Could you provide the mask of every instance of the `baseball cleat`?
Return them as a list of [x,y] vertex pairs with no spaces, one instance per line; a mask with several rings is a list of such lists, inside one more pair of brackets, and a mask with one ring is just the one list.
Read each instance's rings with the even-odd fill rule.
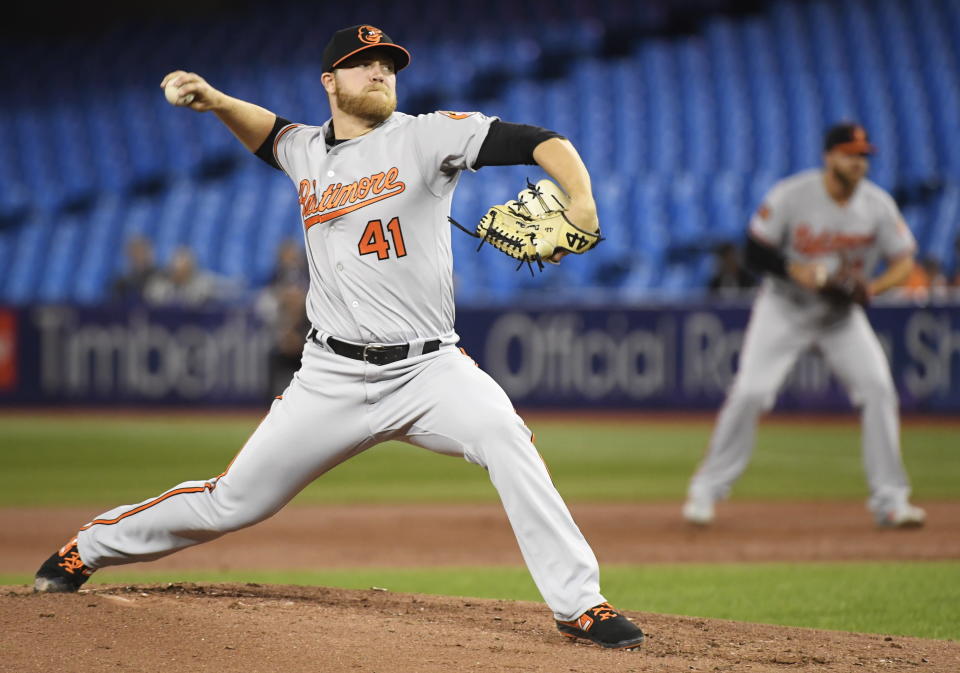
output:
[[926,518],[926,512],[921,508],[909,504],[905,504],[892,510],[887,511],[880,514],[877,520],[879,526],[885,528],[918,528],[924,525]]
[[94,570],[84,565],[79,555],[76,536],[47,559],[35,574],[34,591],[39,592],[61,593],[76,592],[87,580]]
[[561,634],[572,639],[578,638],[588,640],[604,648],[629,650],[639,647],[645,638],[642,630],[609,604],[605,602],[588,610],[577,619],[569,622],[557,620],[557,627]]
[[709,526],[714,521],[714,506],[712,502],[698,499],[688,499],[684,505],[682,511],[683,518],[690,523],[699,526]]

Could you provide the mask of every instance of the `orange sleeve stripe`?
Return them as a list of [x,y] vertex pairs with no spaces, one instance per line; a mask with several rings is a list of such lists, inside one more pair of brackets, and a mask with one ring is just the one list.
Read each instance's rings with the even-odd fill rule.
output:
[[176,489],[120,515],[113,519],[96,519],[80,528],[81,531],[85,530],[94,525],[112,525],[130,516],[146,510],[173,496],[188,493],[200,493],[208,490],[212,491],[216,485],[212,483],[208,482],[201,486]]
[[281,138],[289,131],[303,125],[301,124],[290,124],[281,130],[277,135],[274,140],[273,147],[273,154],[275,159],[277,159],[277,150],[278,144]]

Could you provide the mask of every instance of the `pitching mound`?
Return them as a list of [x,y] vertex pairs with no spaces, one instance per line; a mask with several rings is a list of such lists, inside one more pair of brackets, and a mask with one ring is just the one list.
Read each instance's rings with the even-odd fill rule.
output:
[[70,595],[35,595],[26,587],[5,587],[0,598],[0,646],[4,671],[69,671],[76,673],[111,671],[221,673],[225,671],[363,671],[367,673],[407,673],[415,671],[673,672],[708,671],[839,671],[921,671],[954,672],[960,669],[960,645],[952,642],[790,628],[639,613],[629,614],[649,635],[641,650],[630,652],[607,651],[592,645],[572,643],[557,633],[550,616],[540,604],[292,586],[178,584],[174,585],[108,586]]

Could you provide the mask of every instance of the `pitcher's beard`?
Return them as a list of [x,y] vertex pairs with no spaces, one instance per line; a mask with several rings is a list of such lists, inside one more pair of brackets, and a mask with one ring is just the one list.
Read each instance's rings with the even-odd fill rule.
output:
[[396,97],[394,93],[386,89],[378,89],[387,94],[387,98],[371,95],[368,90],[358,95],[349,94],[339,89],[337,93],[337,105],[342,112],[352,115],[374,125],[381,123],[393,113],[396,107]]

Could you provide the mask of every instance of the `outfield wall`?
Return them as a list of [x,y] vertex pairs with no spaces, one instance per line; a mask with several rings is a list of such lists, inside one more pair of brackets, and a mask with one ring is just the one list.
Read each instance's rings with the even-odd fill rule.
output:
[[[589,407],[595,409],[715,409],[733,375],[749,311],[749,304],[702,304],[649,308],[573,308],[548,310],[460,310],[456,324],[464,349],[502,385],[519,408]],[[269,390],[267,361],[272,335],[248,310],[237,309],[200,312],[129,310],[34,305],[26,308],[0,308],[0,405],[152,405],[261,406],[279,391]],[[889,356],[904,410],[960,414],[960,306],[871,307],[869,315]],[[843,390],[815,352],[802,357],[782,391],[777,408],[820,411],[850,408]]]

